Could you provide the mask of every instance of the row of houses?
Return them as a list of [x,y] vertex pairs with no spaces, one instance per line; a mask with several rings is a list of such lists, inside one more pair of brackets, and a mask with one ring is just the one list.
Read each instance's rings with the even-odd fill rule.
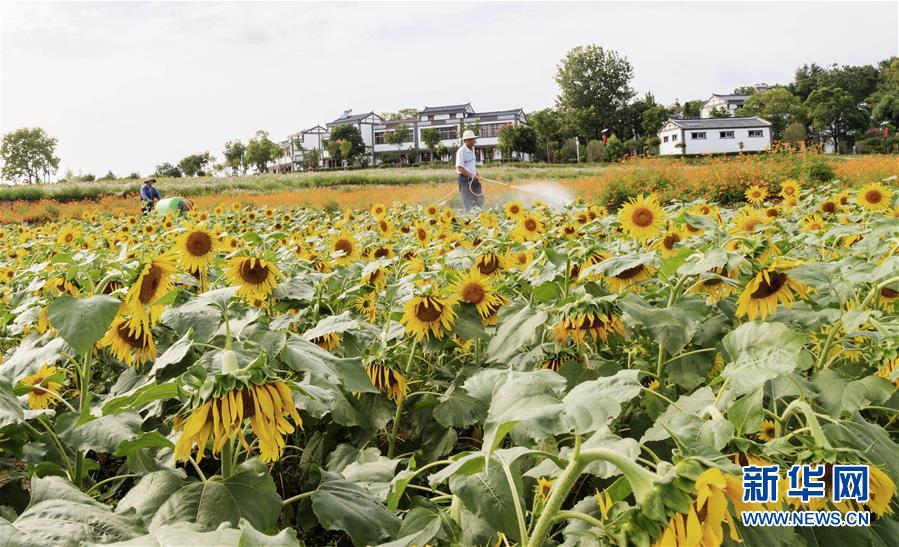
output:
[[[389,156],[392,162],[407,164],[416,161],[446,160],[461,144],[462,129],[474,129],[479,136],[475,149],[478,161],[500,159],[498,144],[498,131],[504,127],[528,124],[522,108],[496,111],[477,112],[470,103],[461,104],[430,107],[425,107],[414,117],[395,120],[386,120],[373,111],[357,114],[348,109],[339,117],[323,126],[319,125],[291,134],[281,145],[288,152],[289,164],[279,166],[279,170],[298,170],[307,166],[309,158],[314,157],[318,167],[331,168],[339,166],[329,153],[327,144],[332,128],[350,124],[358,129],[365,146],[364,158],[369,165],[379,165]],[[428,129],[437,129],[440,137],[438,148],[444,148],[450,152],[444,158],[432,157],[434,152],[425,145],[422,132]],[[387,143],[387,134],[403,124],[408,130],[408,139],[400,144]],[[526,161],[530,159],[526,154],[515,154],[515,159]]]

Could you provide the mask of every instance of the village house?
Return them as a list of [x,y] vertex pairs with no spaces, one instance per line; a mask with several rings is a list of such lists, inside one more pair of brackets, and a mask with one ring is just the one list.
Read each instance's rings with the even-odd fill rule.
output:
[[759,117],[736,117],[728,118],[670,119],[663,125],[658,134],[660,141],[659,155],[685,155],[722,154],[746,152],[759,152],[769,149],[772,143],[771,123]]

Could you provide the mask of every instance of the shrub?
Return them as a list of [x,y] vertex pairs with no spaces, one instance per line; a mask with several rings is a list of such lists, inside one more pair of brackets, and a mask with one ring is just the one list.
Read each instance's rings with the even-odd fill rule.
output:
[[819,182],[828,182],[834,178],[833,168],[827,163],[821,162],[820,161],[810,165],[808,172],[808,179]]
[[623,158],[626,152],[626,147],[617,136],[613,135],[608,138],[605,147],[605,151],[606,161],[617,161]]

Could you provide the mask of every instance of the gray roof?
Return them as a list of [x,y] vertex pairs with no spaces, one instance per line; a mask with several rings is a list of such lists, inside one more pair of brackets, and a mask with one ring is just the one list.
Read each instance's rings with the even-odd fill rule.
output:
[[766,127],[771,125],[771,123],[759,117],[736,117],[734,118],[704,118],[682,119],[669,119],[669,122],[685,129],[718,129],[749,128],[765,126]]
[[744,101],[750,97],[750,95],[746,95],[724,94],[713,94],[713,97],[717,97],[723,99],[727,101]]
[[477,117],[494,116],[514,114],[516,115],[524,110],[518,107],[518,109],[504,110],[500,111],[478,112],[470,115],[470,117]]
[[430,107],[426,107],[421,110],[420,114],[434,114],[456,112],[465,110],[471,106],[469,102],[464,104]]
[[335,124],[350,123],[362,120],[367,117],[373,114],[373,111],[371,111],[366,113],[347,116],[336,119],[328,124],[329,125]]

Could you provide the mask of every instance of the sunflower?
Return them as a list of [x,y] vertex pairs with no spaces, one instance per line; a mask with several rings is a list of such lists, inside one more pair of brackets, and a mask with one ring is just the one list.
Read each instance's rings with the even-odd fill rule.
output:
[[404,400],[407,395],[409,390],[407,380],[400,371],[382,364],[374,363],[365,364],[365,370],[373,384],[379,391],[386,393],[389,399],[399,404]]
[[704,274],[702,278],[693,285],[688,292],[693,293],[702,293],[706,295],[707,304],[713,305],[722,300],[736,291],[736,287],[732,284],[727,282],[724,278],[735,280],[739,272],[735,269],[730,271],[723,267],[715,267]]
[[345,266],[353,262],[360,255],[359,244],[353,235],[347,232],[343,232],[336,235],[331,241],[329,251],[334,263],[339,266]]
[[664,224],[664,214],[659,203],[658,198],[654,193],[646,197],[641,193],[637,198],[632,198],[626,203],[622,207],[618,217],[623,229],[629,236],[641,242],[645,242],[660,232]]
[[745,207],[734,216],[732,221],[735,230],[739,232],[751,232],[755,231],[757,227],[765,225],[767,221],[765,217],[756,209]]
[[480,273],[477,268],[473,268],[461,276],[451,288],[454,298],[460,302],[474,305],[483,321],[495,314],[506,301],[502,296],[498,294],[490,278]]
[[899,369],[899,358],[896,358],[891,361],[886,362],[877,370],[876,375],[886,380],[891,381],[899,388],[899,375],[893,378],[894,373]]
[[20,383],[32,388],[28,395],[28,407],[34,410],[48,409],[54,396],[58,396],[62,384],[58,381],[65,378],[65,374],[64,370],[56,367],[43,364],[37,372],[21,379]]
[[879,293],[879,303],[882,308],[886,310],[890,308],[899,298],[899,290],[888,287],[882,287]]
[[799,199],[801,188],[798,182],[793,179],[786,179],[781,185],[780,195],[785,201],[789,201],[791,203],[795,203]]
[[476,258],[474,265],[478,272],[484,275],[496,275],[501,273],[503,269],[503,259],[500,255],[493,253],[485,253]]
[[266,300],[277,285],[276,279],[280,276],[280,269],[272,263],[260,258],[242,256],[238,256],[228,259],[224,273],[227,280],[233,285],[238,286],[237,296],[250,300],[257,299]]
[[339,347],[342,342],[338,333],[330,332],[317,337],[312,338],[310,341],[325,350],[330,351]]
[[654,245],[653,247],[661,252],[661,255],[666,258],[673,256],[682,248],[679,244],[685,240],[690,235],[680,228],[673,228],[664,233],[663,235]]
[[179,262],[187,269],[200,270],[204,269],[215,259],[217,252],[223,250],[224,246],[217,236],[212,231],[205,227],[198,225],[189,228],[177,238],[174,249],[179,258]]
[[284,435],[295,432],[295,428],[287,418],[291,418],[296,426],[302,428],[302,421],[295,407],[292,394],[289,387],[280,380],[260,385],[239,386],[200,404],[181,425],[181,435],[175,446],[175,459],[181,461],[189,459],[193,446],[198,448],[196,460],[201,462],[209,437],[213,438],[212,455],[220,453],[225,444],[236,436],[248,452],[251,448],[244,438],[243,429],[244,418],[248,419],[259,443],[259,449],[262,462],[269,463],[280,459],[285,445]]
[[622,292],[640,282],[651,278],[655,270],[651,266],[644,264],[639,265],[623,270],[614,275],[606,275],[604,278],[612,292]]
[[64,226],[57,235],[56,242],[60,244],[70,245],[73,244],[80,234],[80,231],[68,226]]
[[839,200],[829,198],[822,202],[819,206],[819,211],[829,214],[835,214],[840,210],[841,206],[838,201]]
[[392,223],[387,219],[382,217],[377,217],[377,226],[380,233],[383,237],[388,238],[392,237],[394,233],[394,227]]
[[377,219],[380,219],[385,215],[387,210],[385,205],[381,203],[373,203],[370,209],[370,214]]
[[521,242],[528,241],[538,241],[545,229],[543,221],[537,216],[529,212],[525,212],[518,216],[518,225],[512,233],[512,237],[517,241]]
[[809,290],[807,286],[790,278],[786,271],[776,263],[761,271],[752,279],[748,282],[738,299],[738,306],[736,312],[738,318],[747,314],[750,320],[755,320],[758,316],[762,321],[769,315],[774,315],[779,301],[789,310],[795,300],[794,292],[803,298],[807,298]]
[[548,498],[551,491],[554,483],[554,479],[546,479],[542,477],[539,477],[535,488],[535,493],[544,504]]
[[435,204],[431,204],[426,207],[424,211],[427,216],[433,218],[437,217],[440,211],[439,207]]
[[377,316],[376,293],[374,292],[368,292],[370,293],[357,297],[354,301],[354,308],[371,322],[375,321]]
[[586,311],[565,314],[554,329],[554,339],[559,342],[569,338],[579,343],[584,341],[588,334],[596,342],[600,341],[607,342],[609,333],[615,333],[624,336],[624,328],[620,318],[610,312],[600,309],[590,309]]
[[896,485],[889,476],[885,472],[875,465],[869,465],[870,497],[867,506],[879,517],[892,513],[891,501],[896,492]]
[[134,317],[126,318],[121,316],[114,319],[109,329],[103,338],[98,343],[98,347],[107,347],[115,358],[129,366],[142,364],[154,359],[156,355],[156,348],[148,324]]
[[776,430],[776,426],[774,422],[770,420],[763,420],[761,424],[757,433],[757,437],[761,440],[765,442],[769,442],[777,437]]
[[430,240],[430,236],[427,227],[424,223],[420,222],[416,222],[414,226],[414,233],[415,237],[419,244],[423,247],[427,246]]
[[880,183],[869,183],[858,190],[856,197],[856,201],[866,209],[870,211],[881,211],[889,208],[892,196],[892,191]]
[[524,208],[520,201],[511,201],[506,204],[504,208],[506,216],[511,219],[517,219],[524,212]]
[[[138,277],[127,293],[124,303],[126,311],[153,325],[157,322],[165,309],[165,305],[153,304],[158,300],[170,292],[173,288],[174,284],[170,276],[175,272],[175,268],[170,259],[164,256],[159,256],[148,261],[144,264]],[[146,311],[146,306],[150,307],[149,317]]]
[[764,202],[768,195],[767,189],[760,185],[751,185],[746,189],[745,194],[746,200],[756,206],[760,205]]
[[823,230],[825,226],[825,222],[823,218],[816,214],[809,214],[800,219],[801,231],[814,233],[815,232],[819,232]]
[[414,296],[406,303],[401,321],[405,326],[406,332],[415,335],[419,342],[426,337],[430,338],[431,334],[438,340],[453,327],[456,315],[452,308],[453,303],[450,299],[429,295]]
[[478,220],[480,224],[483,228],[490,229],[494,228],[498,225],[499,219],[497,215],[492,212],[488,211],[482,211],[479,216]]
[[360,279],[360,283],[379,289],[385,287],[387,283],[387,278],[388,274],[386,269],[382,267],[377,267],[371,270],[368,267],[364,272]]
[[598,273],[586,273],[587,269],[612,257],[610,254],[600,250],[592,252],[581,264],[573,264],[569,273],[570,277],[579,281],[588,280],[596,281],[602,278],[602,275]]

